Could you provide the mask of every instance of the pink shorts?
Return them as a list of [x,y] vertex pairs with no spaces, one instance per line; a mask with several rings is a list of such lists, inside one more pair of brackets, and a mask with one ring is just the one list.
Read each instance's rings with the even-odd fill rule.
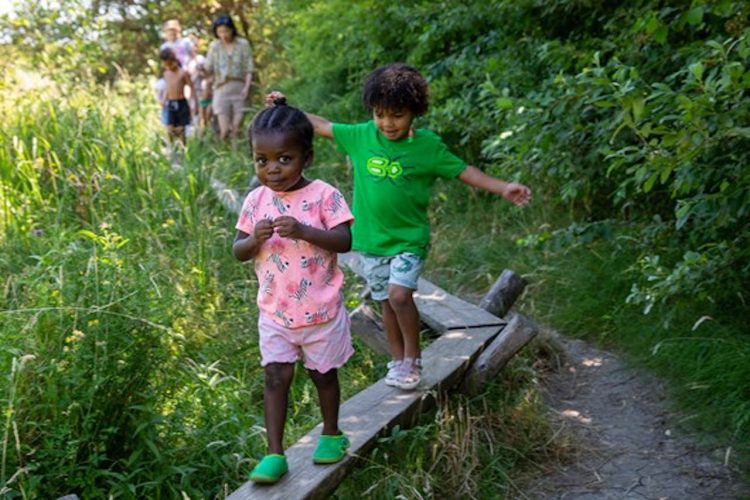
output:
[[304,356],[304,368],[324,373],[334,368],[340,368],[354,352],[351,341],[350,322],[346,308],[342,303],[336,316],[328,322],[292,329],[287,328],[275,322],[261,311],[258,322],[261,357],[261,365],[265,366],[270,363],[293,363],[302,358],[301,352]]

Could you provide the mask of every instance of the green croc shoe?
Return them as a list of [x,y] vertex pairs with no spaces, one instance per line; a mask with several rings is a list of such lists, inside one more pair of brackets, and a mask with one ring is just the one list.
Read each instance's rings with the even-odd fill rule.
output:
[[343,433],[335,436],[327,435],[321,435],[317,446],[313,455],[313,462],[317,464],[329,464],[338,462],[346,456],[346,451],[349,447],[349,441]]
[[286,457],[284,455],[274,454],[269,454],[264,457],[255,467],[250,474],[249,479],[252,481],[257,483],[270,484],[277,482],[284,474],[288,472],[288,465]]

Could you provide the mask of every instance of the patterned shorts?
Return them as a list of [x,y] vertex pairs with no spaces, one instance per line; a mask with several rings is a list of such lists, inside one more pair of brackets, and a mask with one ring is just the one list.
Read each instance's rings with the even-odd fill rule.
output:
[[393,256],[377,256],[365,254],[361,254],[361,261],[365,277],[373,299],[379,301],[387,300],[389,284],[396,284],[413,290],[417,290],[417,283],[423,269],[424,259],[413,253],[406,252]]

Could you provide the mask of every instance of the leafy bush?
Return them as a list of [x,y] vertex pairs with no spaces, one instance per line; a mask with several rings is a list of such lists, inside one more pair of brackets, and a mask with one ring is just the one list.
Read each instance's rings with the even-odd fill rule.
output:
[[[352,8],[342,3],[287,5],[300,29],[287,33],[290,66],[299,70],[288,84],[302,105],[336,120],[364,118],[357,98],[363,77],[377,65],[403,59],[421,69],[429,79],[433,106],[425,123],[438,131],[469,160],[502,177],[522,180],[544,192],[539,199],[568,208],[587,221],[618,219],[656,237],[642,241],[640,258],[633,264],[633,291],[629,300],[650,310],[654,304],[683,296],[732,303],[747,287],[750,270],[748,262],[748,202],[750,198],[750,113],[748,60],[750,36],[747,20],[750,9],[745,2],[696,0],[688,5],[654,1],[593,3],[579,0],[494,2],[421,2],[397,7],[374,1]],[[379,22],[369,22],[368,12],[378,12]],[[347,38],[339,30],[346,25]]]

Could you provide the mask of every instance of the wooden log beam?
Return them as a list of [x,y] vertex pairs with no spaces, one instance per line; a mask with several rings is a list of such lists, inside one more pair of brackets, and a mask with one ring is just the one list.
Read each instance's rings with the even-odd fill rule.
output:
[[382,379],[343,403],[340,410],[339,424],[352,443],[347,457],[339,463],[328,465],[314,465],[311,458],[322,428],[322,423],[285,452],[291,469],[276,485],[266,486],[247,482],[228,496],[229,500],[263,499],[274,500],[312,499],[325,498],[336,488],[356,462],[356,458],[366,453],[375,444],[377,437],[397,425],[411,426],[416,416],[434,406],[436,393],[450,388],[461,382],[465,372],[471,362],[498,333],[502,326],[447,331],[423,351],[425,369],[422,382],[417,391],[407,392],[387,386]]
[[523,292],[527,284],[526,280],[511,270],[505,269],[478,305],[481,308],[499,317],[505,317],[508,312],[517,299]]
[[387,354],[389,353],[386,333],[381,319],[371,307],[363,303],[349,313],[351,324],[351,331],[356,335],[369,347],[378,354]]
[[534,338],[538,333],[538,327],[532,320],[518,313],[510,313],[509,322],[502,331],[480,355],[467,372],[461,385],[461,392],[470,395],[476,394],[483,385],[499,373],[516,353]]

